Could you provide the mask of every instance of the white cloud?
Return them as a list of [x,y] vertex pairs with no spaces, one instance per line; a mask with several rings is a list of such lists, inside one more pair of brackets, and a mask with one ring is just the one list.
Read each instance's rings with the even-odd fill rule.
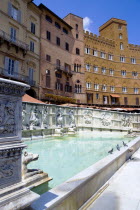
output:
[[85,31],[89,31],[90,33],[90,26],[93,22],[89,17],[85,17],[83,20],[84,29]]

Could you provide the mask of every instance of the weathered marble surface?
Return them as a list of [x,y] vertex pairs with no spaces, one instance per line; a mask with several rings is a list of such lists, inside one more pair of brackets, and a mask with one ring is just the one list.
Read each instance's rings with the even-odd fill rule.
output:
[[3,210],[20,209],[29,205],[33,201],[39,197],[37,194],[31,192],[29,189],[25,188],[22,182],[21,169],[21,165],[22,151],[26,146],[22,143],[21,136],[22,112],[22,97],[27,89],[29,89],[29,86],[22,83],[17,82],[0,78],[0,209]]
[[[31,135],[36,136],[44,136],[48,135],[62,133],[69,132],[70,128],[75,128],[74,130],[94,129],[101,130],[115,130],[124,131],[128,132],[129,130],[134,131],[139,131],[140,127],[140,113],[126,113],[115,111],[108,111],[98,110],[87,108],[64,107],[55,105],[45,105],[39,104],[29,103],[23,102],[23,118],[22,125],[23,133],[23,137],[31,137]],[[63,132],[57,132],[61,130]]]

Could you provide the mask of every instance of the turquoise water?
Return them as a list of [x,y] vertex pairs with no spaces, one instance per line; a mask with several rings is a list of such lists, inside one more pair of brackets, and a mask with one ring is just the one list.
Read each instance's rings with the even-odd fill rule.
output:
[[53,180],[49,182],[48,187],[49,189],[54,187],[65,181],[86,168],[108,155],[108,151],[113,147],[115,151],[118,143],[122,148],[122,141],[128,142],[131,138],[124,138],[118,137],[115,134],[110,137],[99,137],[95,138],[92,133],[87,132],[87,133],[83,132],[75,136],[59,137],[52,137],[45,139],[30,141],[25,142],[28,146],[27,152],[32,152],[39,155],[39,159],[33,162],[28,166],[31,168],[38,168],[49,174],[49,176],[53,178]]

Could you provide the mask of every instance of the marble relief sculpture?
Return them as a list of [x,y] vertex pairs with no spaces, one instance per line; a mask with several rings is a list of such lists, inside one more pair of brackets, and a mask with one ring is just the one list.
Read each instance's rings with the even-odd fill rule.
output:
[[0,102],[0,134],[7,134],[5,133],[9,134],[14,132],[15,118],[15,112],[16,102],[11,102],[3,101],[5,102]]
[[132,122],[132,120],[131,116],[123,115],[122,120],[122,126],[126,127],[130,127]]
[[76,126],[75,123],[74,111],[72,110],[73,109],[69,110],[69,126],[71,127],[75,127]]
[[92,124],[92,115],[93,117],[92,111],[88,110],[86,110],[83,115],[85,124]]
[[58,110],[56,114],[56,126],[62,128],[63,126],[63,116],[62,109],[60,108],[58,108]]
[[41,126],[45,129],[49,128],[48,127],[48,118],[49,120],[48,115],[48,107],[46,106],[44,106],[42,110],[42,121],[43,125]]
[[101,122],[103,126],[110,126],[111,125],[112,115],[109,113],[104,113],[101,117]]

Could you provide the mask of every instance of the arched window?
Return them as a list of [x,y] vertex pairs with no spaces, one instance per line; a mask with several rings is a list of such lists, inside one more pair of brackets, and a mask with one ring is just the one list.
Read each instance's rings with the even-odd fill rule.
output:
[[81,85],[79,80],[77,80],[75,86],[75,93],[81,93],[82,91],[82,85]]
[[122,39],[123,37],[121,33],[119,35],[119,39]]

